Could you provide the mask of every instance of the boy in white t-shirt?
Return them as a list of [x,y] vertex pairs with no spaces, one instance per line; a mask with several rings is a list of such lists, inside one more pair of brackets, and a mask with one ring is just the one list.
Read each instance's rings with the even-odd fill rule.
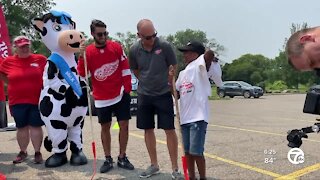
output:
[[206,179],[206,170],[205,159],[203,154],[204,150],[205,137],[207,128],[209,111],[208,102],[208,98],[211,94],[211,86],[209,80],[209,76],[212,77],[216,85],[219,86],[222,84],[221,77],[221,72],[213,70],[209,71],[214,59],[214,53],[210,50],[205,52],[205,48],[200,42],[192,41],[185,46],[177,49],[183,53],[184,59],[187,65],[185,69],[179,73],[179,76],[176,82],[176,88],[180,96],[180,121],[182,134],[185,153],[187,159],[188,169],[190,180],[195,179],[195,162],[197,165],[200,176],[200,179]]

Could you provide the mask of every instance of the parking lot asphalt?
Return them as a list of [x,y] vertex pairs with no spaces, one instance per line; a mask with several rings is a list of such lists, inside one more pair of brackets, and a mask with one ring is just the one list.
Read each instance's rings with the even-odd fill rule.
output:
[[[227,100],[218,100],[210,101],[210,119],[206,138],[205,153],[208,179],[320,179],[320,134],[310,134],[308,139],[303,140],[301,149],[304,153],[304,162],[296,166],[288,161],[287,154],[290,149],[287,145],[286,135],[288,130],[314,125],[317,115],[306,114],[302,113],[305,94],[292,94],[290,95],[269,95],[256,99],[246,99],[239,97]],[[18,147],[15,136],[15,131],[0,132],[0,172],[6,175],[8,179],[91,179],[93,172],[93,155],[91,149],[91,142],[96,141],[97,157],[97,172],[93,179],[140,179],[139,174],[150,164],[146,148],[144,143],[143,132],[135,127],[136,121],[134,116],[130,121],[130,134],[127,152],[129,159],[135,166],[135,170],[131,171],[119,169],[115,164],[114,169],[105,174],[99,173],[99,169],[103,162],[103,151],[100,139],[100,128],[96,117],[92,117],[93,133],[91,129],[90,117],[87,117],[84,129],[84,151],[90,162],[86,165],[76,167],[69,164],[56,168],[45,168],[44,164],[36,165],[31,162],[34,153],[30,143],[28,148],[29,160],[20,164],[13,165],[12,161],[18,152]],[[166,143],[166,138],[163,130],[156,130],[158,158],[161,170],[160,174],[153,176],[148,179],[170,179],[171,169]],[[115,162],[118,152],[118,129],[112,129],[112,155]],[[47,158],[51,155],[42,147],[43,157]],[[9,122],[14,121],[10,117]]]

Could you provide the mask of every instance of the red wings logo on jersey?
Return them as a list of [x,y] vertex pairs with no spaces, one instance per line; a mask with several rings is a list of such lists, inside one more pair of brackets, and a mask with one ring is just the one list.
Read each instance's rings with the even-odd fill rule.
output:
[[37,63],[30,63],[30,66],[35,67],[39,67],[39,64]]
[[159,49],[155,51],[155,54],[158,55],[162,52],[162,49]]
[[107,77],[112,75],[117,69],[119,65],[119,60],[117,60],[111,63],[105,64],[103,65],[94,72],[94,77],[99,81],[104,81]]

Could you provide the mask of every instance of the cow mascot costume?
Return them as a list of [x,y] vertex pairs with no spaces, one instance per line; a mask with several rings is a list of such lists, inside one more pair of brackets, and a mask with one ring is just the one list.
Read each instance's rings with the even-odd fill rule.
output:
[[76,67],[77,64],[74,53],[79,51],[80,44],[84,39],[83,35],[79,32],[75,30],[75,22],[72,21],[70,15],[64,12],[56,11],[50,11],[50,13],[43,15],[43,17],[33,19],[33,26],[39,32],[43,42],[51,52],[51,54],[47,61],[43,75],[43,88],[41,92],[39,103],[40,113],[46,127],[48,134],[44,141],[44,145],[47,150],[54,153],[45,162],[45,167],[56,167],[64,165],[68,162],[66,152],[68,148],[68,140],[72,154],[70,160],[70,165],[80,165],[87,164],[87,159],[82,150],[83,145],[82,136],[82,128],[84,124],[84,118],[86,114],[88,104],[86,90],[86,82],[77,74]]

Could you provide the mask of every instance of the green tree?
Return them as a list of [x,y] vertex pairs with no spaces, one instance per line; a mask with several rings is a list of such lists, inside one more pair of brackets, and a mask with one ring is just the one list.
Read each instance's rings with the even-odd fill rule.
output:
[[274,90],[278,91],[282,91],[287,89],[288,88],[285,82],[281,80],[276,80],[278,81],[274,81],[271,85],[270,82],[267,87],[267,90],[270,91]]
[[226,64],[223,68],[223,79],[226,80],[240,80],[245,81],[252,84],[264,84],[264,81],[268,80],[267,79],[267,71],[266,71],[270,66],[270,60],[267,58],[261,55],[246,54],[230,63],[231,64]]
[[167,41],[169,41],[173,46],[177,56],[178,64],[178,71],[182,70],[185,66],[182,55],[177,49],[178,47],[182,47],[190,41],[194,40],[198,41],[202,43],[208,48],[213,50],[217,56],[222,52],[224,51],[224,47],[221,45],[217,43],[215,39],[208,39],[206,33],[200,30],[197,30],[187,29],[185,30],[176,32],[174,35],[170,34],[169,35],[165,37]]
[[[308,24],[305,22],[301,23],[303,24],[296,23],[292,23],[291,26],[290,30],[291,34],[291,35],[300,30],[308,28]],[[286,44],[288,40],[288,38],[285,38],[284,45],[283,44],[283,49],[285,49]]]
[[253,84],[258,84],[262,82],[264,80],[260,72],[259,71],[255,71],[250,75],[250,79]]
[[126,54],[127,55],[129,54],[129,50],[131,46],[132,46],[135,41],[137,41],[137,35],[133,33],[128,31],[129,32],[124,33],[118,32],[116,34],[115,40],[116,40],[121,43]]
[[33,18],[41,16],[43,13],[48,11],[56,4],[51,0],[0,0],[0,1],[3,6],[4,13],[6,20],[9,32],[11,38],[15,36],[17,36],[21,34],[24,34],[30,37],[34,37],[35,36],[35,32],[33,27],[32,26],[31,22]]
[[10,39],[12,39],[16,36],[21,35],[25,35],[33,40],[32,48],[35,53],[40,53],[45,55],[49,55],[49,51],[40,40],[31,23],[33,18],[42,16],[44,12],[48,12],[55,3],[51,0],[0,0],[0,2],[3,6],[3,10],[8,28]]

